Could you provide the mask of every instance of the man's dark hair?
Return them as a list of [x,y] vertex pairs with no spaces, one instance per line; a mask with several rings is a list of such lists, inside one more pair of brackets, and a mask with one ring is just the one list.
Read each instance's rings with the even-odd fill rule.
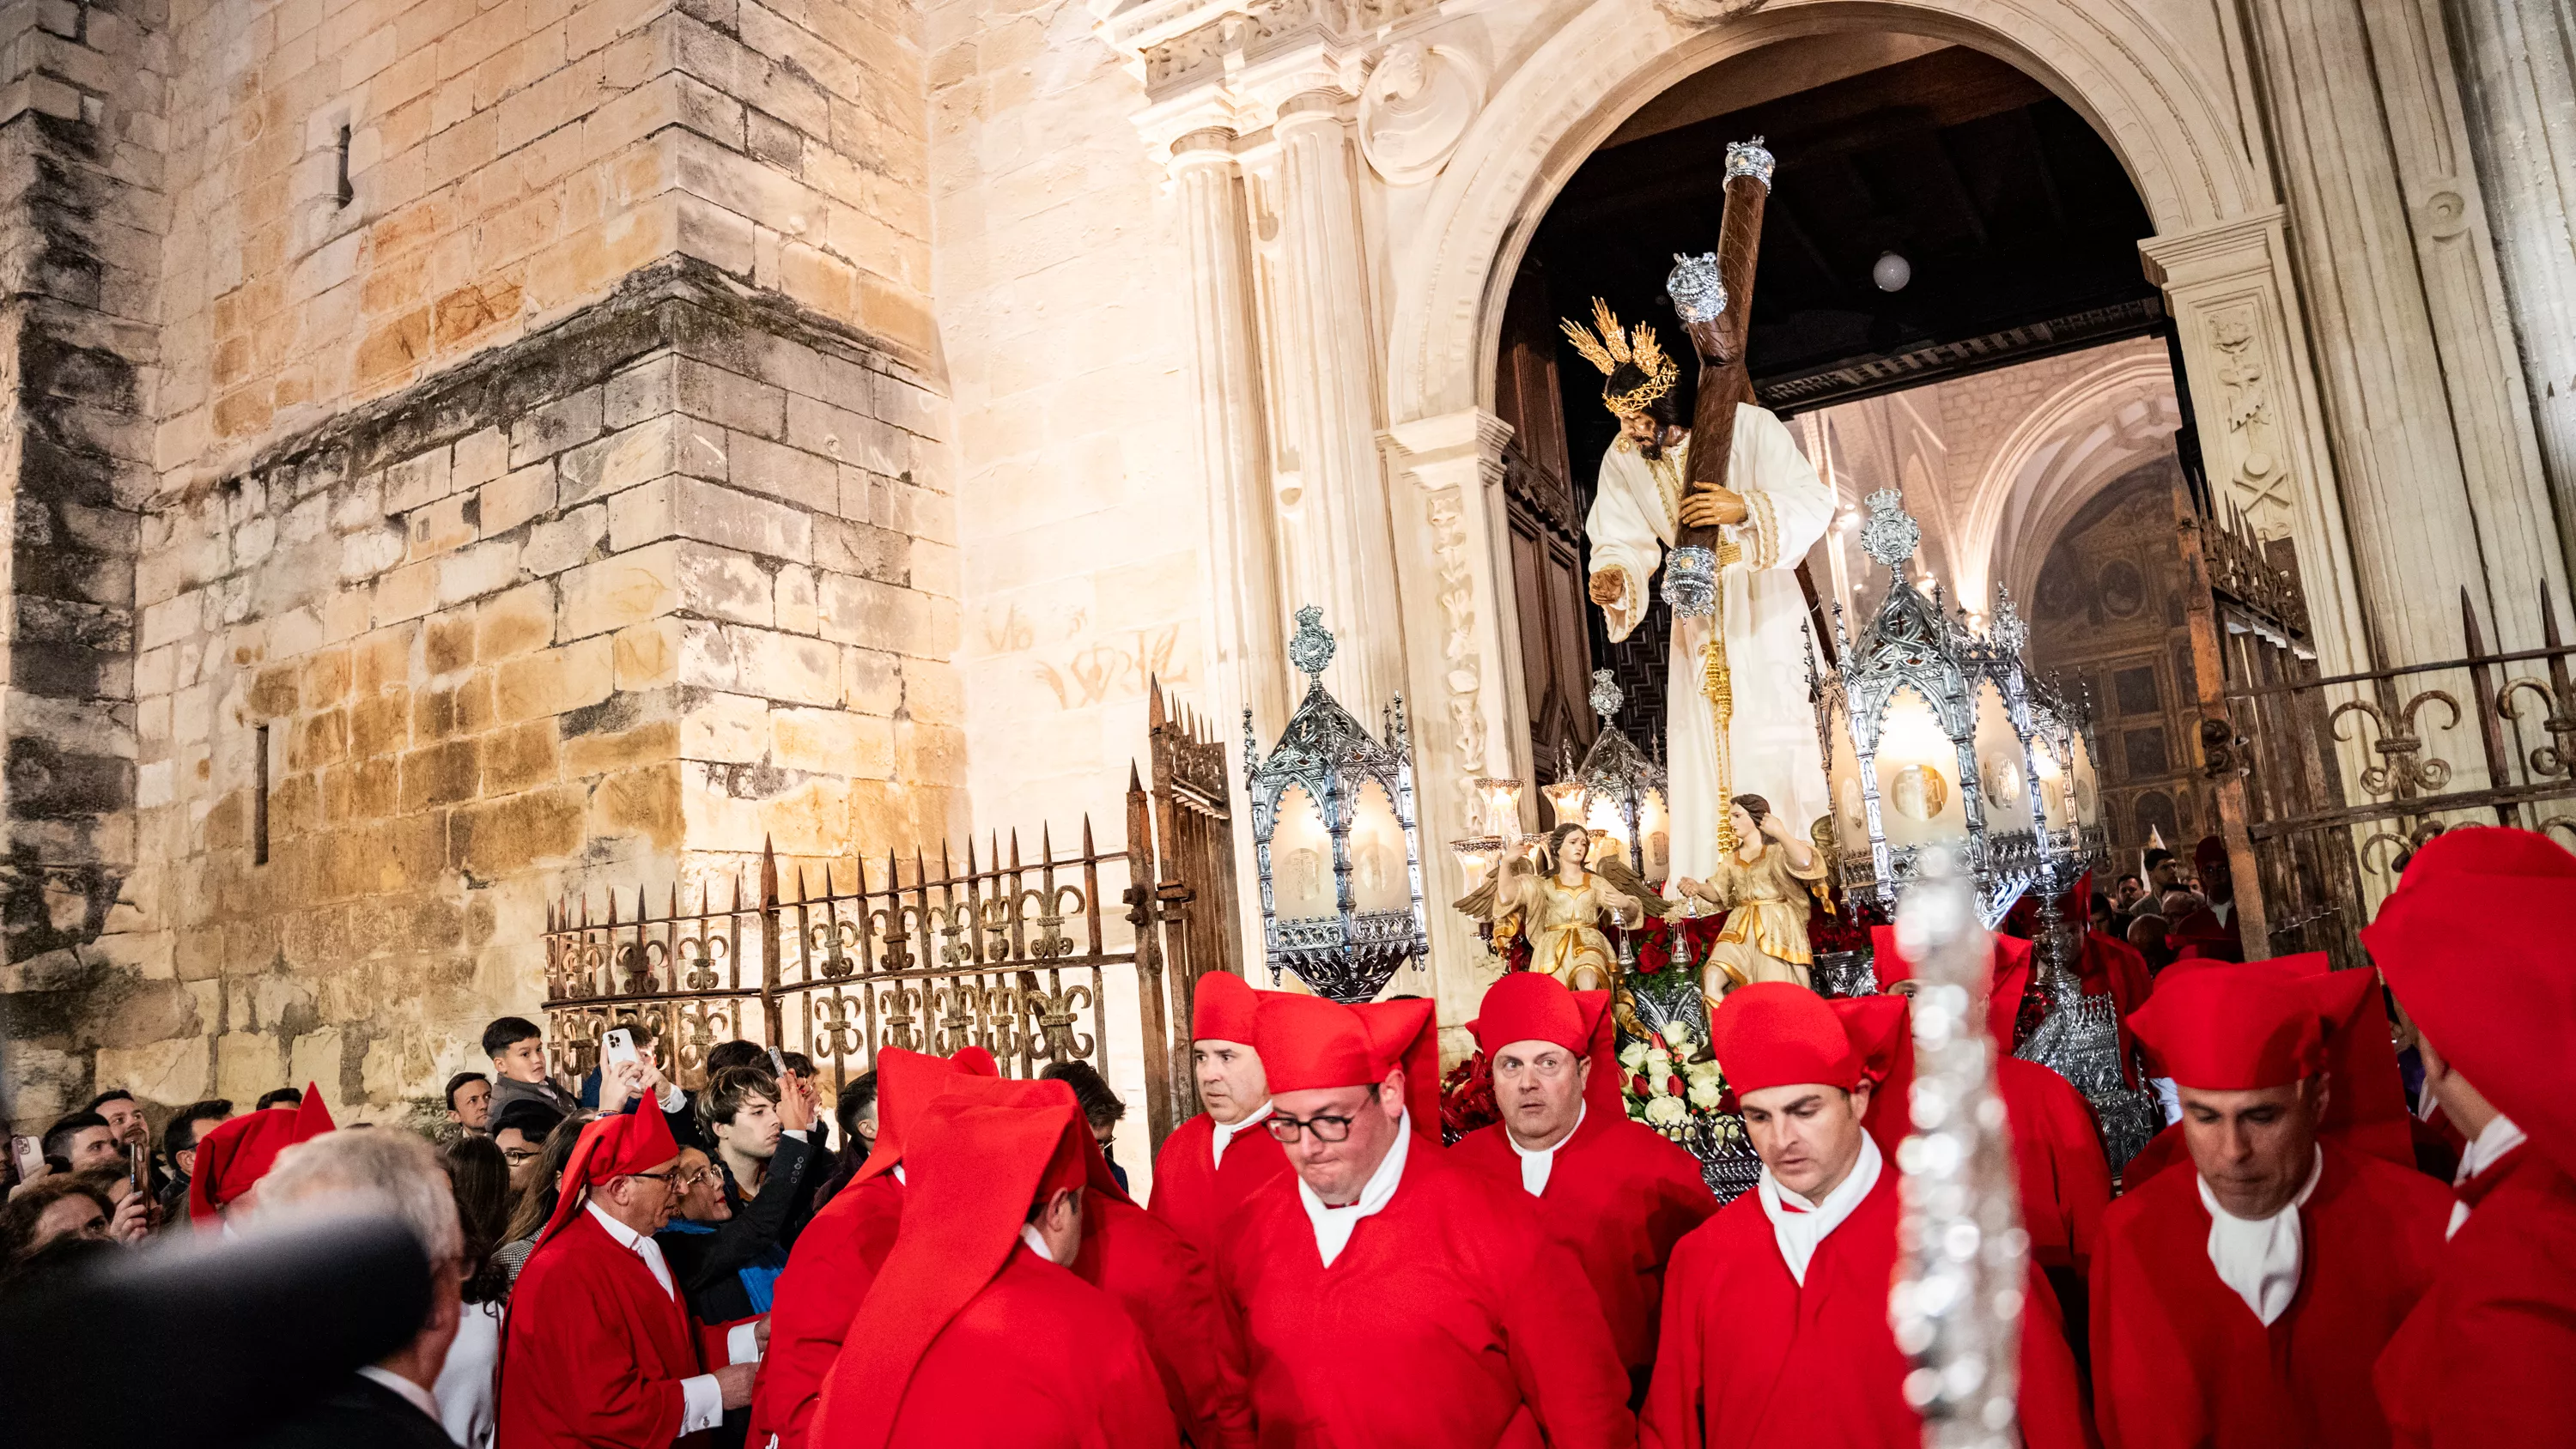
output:
[[1096,1127],[1122,1120],[1127,1107],[1097,1070],[1087,1062],[1076,1060],[1051,1064],[1041,1071],[1041,1079],[1063,1081],[1071,1088],[1086,1119]]
[[523,1098],[509,1102],[489,1123],[489,1130],[495,1138],[504,1131],[517,1130],[527,1142],[540,1143],[547,1139],[563,1119],[563,1115],[541,1101]]
[[56,1175],[30,1183],[0,1206],[0,1264],[15,1265],[27,1255],[36,1230],[46,1211],[63,1198],[85,1196],[96,1204],[103,1215],[113,1219],[115,1202],[85,1175]]
[[729,1069],[765,1065],[766,1052],[763,1047],[744,1039],[734,1039],[717,1045],[708,1051],[705,1061],[705,1067],[710,1079]]
[[2176,858],[2169,849],[2154,849],[2147,852],[2144,861],[2146,871],[2151,872]]
[[163,1132],[163,1151],[174,1158],[177,1153],[194,1149],[200,1136],[199,1124],[208,1121],[219,1121],[229,1117],[233,1111],[232,1103],[225,1099],[208,1099],[185,1106],[170,1119]]
[[701,1127],[711,1136],[716,1125],[731,1125],[747,1097],[756,1094],[776,1105],[781,1099],[781,1086],[767,1070],[754,1067],[730,1067],[711,1076],[706,1086],[696,1097],[696,1113]]
[[138,1101],[128,1089],[116,1088],[98,1093],[89,1103],[87,1109],[92,1112],[98,1112],[105,1103],[117,1100]]
[[68,1143],[71,1137],[89,1128],[109,1128],[109,1124],[104,1116],[94,1111],[83,1110],[61,1117],[45,1130],[41,1142],[42,1150],[46,1156],[68,1159]]
[[836,1100],[835,1118],[845,1141],[854,1142],[858,1140],[856,1125],[859,1119],[873,1111],[876,1102],[878,1075],[873,1069],[853,1079],[841,1088]]
[[521,1041],[544,1036],[542,1030],[533,1023],[524,1018],[509,1016],[496,1019],[487,1026],[482,1034],[481,1043],[487,1058],[498,1058],[510,1047]]
[[456,1110],[456,1094],[463,1086],[476,1082],[488,1082],[489,1078],[483,1072],[463,1071],[452,1076],[448,1081],[445,1088],[445,1100],[448,1110],[452,1111]]
[[810,1078],[815,1077],[815,1069],[811,1058],[805,1053],[793,1051],[783,1051],[780,1058],[788,1070],[801,1077]]
[[255,1103],[255,1110],[266,1110],[276,1106],[300,1107],[303,1097],[302,1090],[292,1087],[282,1087],[263,1094]]
[[2115,885],[2122,885],[2132,882],[2139,882],[2143,887],[2143,878],[2137,873],[2125,873],[2117,878]]

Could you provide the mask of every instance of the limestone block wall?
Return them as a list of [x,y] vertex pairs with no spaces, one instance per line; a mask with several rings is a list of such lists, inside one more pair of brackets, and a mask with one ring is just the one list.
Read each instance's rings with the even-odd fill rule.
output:
[[636,269],[673,253],[697,258],[918,354],[930,352],[923,84],[913,11],[898,0],[394,0],[178,0],[173,23],[177,52],[190,58],[173,85],[169,173],[176,218],[166,254],[168,375],[157,450],[165,471],[222,470],[260,444],[312,426],[349,401],[385,395],[481,349],[507,343],[602,296]]
[[[475,1038],[493,1014],[534,1011],[542,986],[544,905],[562,892],[663,889],[739,868],[772,836],[789,857],[838,857],[854,839],[908,846],[965,828],[953,507],[942,472],[944,407],[927,379],[867,337],[780,297],[743,291],[702,263],[650,268],[575,317],[278,445],[149,517],[137,577],[138,865],[102,947],[123,965],[110,985],[156,1004],[109,1043],[95,1011],[43,1046],[66,1060],[61,1097],[95,1077],[168,1104],[216,1093],[239,1100],[308,1076],[363,1115],[434,1094],[445,1074],[480,1060]],[[52,1110],[42,1089],[21,1093],[22,1119]]]
[[969,592],[960,659],[971,702],[970,750],[979,824],[1007,830],[1098,809],[1142,740],[1149,678],[1199,708],[1219,713],[1206,661],[1209,590],[1202,469],[1184,376],[1186,258],[1181,254],[1162,168],[1145,153],[1130,119],[1143,94],[1074,0],[934,0],[925,6],[933,123],[931,149],[940,325],[957,408],[960,517]]

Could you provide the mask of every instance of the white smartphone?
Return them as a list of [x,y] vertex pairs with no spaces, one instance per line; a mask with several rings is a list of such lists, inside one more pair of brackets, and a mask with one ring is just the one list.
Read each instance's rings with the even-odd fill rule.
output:
[[602,1070],[606,1071],[619,1063],[638,1060],[640,1055],[631,1029],[621,1027],[608,1030],[602,1037]]
[[789,1069],[779,1049],[773,1046],[766,1050],[773,1069],[774,1079],[783,1080],[789,1075]]
[[45,1167],[40,1139],[34,1136],[13,1135],[10,1140],[13,1165],[17,1180],[23,1183],[42,1175]]

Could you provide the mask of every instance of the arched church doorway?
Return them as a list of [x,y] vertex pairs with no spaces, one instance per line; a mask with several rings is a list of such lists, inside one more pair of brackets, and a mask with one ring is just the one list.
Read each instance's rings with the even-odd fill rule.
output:
[[1508,292],[1497,360],[1494,410],[1515,428],[1505,467],[1533,765],[1543,781],[1591,740],[1588,671],[1612,669],[1626,696],[1618,725],[1641,744],[1663,739],[1666,611],[1614,642],[1586,595],[1585,518],[1617,421],[1600,403],[1601,376],[1558,334],[1558,318],[1587,318],[1594,297],[1682,345],[1663,285],[1676,253],[1707,250],[1719,229],[1726,143],[1761,135],[1778,160],[1764,226],[1748,353],[1757,400],[1783,419],[1836,495],[1838,518],[1800,570],[1820,623],[1832,603],[1874,603],[1886,580],[1855,546],[1862,497],[1896,487],[1926,533],[1913,565],[1976,615],[2008,590],[2034,618],[2037,662],[2092,693],[2111,770],[2113,848],[2129,856],[2151,835],[2183,848],[2216,817],[2196,780],[2190,743],[2198,701],[2175,523],[2195,495],[2197,459],[2162,300],[2138,253],[2155,226],[2115,152],[2074,107],[2010,63],[1969,47],[1913,35],[1839,33],[1798,37],[1732,56],[1683,80],[1633,113],[1571,176],[1538,225]]

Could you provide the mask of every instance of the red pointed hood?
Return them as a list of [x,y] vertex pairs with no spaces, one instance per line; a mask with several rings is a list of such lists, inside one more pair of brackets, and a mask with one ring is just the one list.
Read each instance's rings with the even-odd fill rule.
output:
[[1437,1137],[1439,1130],[1439,1058],[1433,1003],[1423,999],[1350,1005],[1284,992],[1262,993],[1256,1023],[1256,1042],[1272,1094],[1314,1089],[1377,1085],[1399,1066],[1405,1075],[1406,1104],[1414,1130]]
[[1815,1084],[1849,1089],[1864,1077],[1864,1061],[1835,1009],[1810,989],[1785,982],[1759,982],[1739,987],[1727,994],[1711,1017],[1712,1051],[1729,1085],[1739,1095],[1786,1085]]
[[[1084,1147],[1091,1139],[1069,1090],[1056,1083],[1009,1083],[952,1090],[929,1104],[914,1124],[907,1157],[907,1206],[892,1249],[850,1327],[825,1382],[810,1441],[820,1449],[879,1449],[888,1444],[907,1385],[929,1346],[1020,1249],[1020,1230],[1032,1205],[1087,1180]],[[1060,1088],[1061,1098],[1045,1105],[1004,1105],[1004,1099],[1030,1100],[1046,1087]]]
[[1213,970],[1198,979],[1192,989],[1192,1040],[1197,1041],[1226,1041],[1248,1046],[1253,1044],[1260,993],[1235,974]]
[[616,1178],[658,1169],[676,1160],[680,1150],[662,1113],[657,1110],[641,1110],[602,1116],[585,1125],[560,1177],[557,1206],[538,1238],[541,1247],[567,1225],[586,1200],[589,1188]]
[[900,1048],[887,1047],[877,1053],[875,1067],[878,1077],[877,1108],[878,1132],[870,1153],[853,1180],[862,1181],[888,1173],[903,1159],[911,1126],[952,1079],[961,1075],[998,1078],[998,1068],[989,1052],[973,1046],[948,1059]]
[[2503,826],[2448,830],[2415,853],[2395,889],[2361,937],[2406,1011],[2438,1052],[2565,1171],[2576,1172],[2576,1072],[2567,1045],[2576,1035],[2576,938],[2567,924],[2576,917],[2576,857],[2546,836]]
[[189,1185],[189,1207],[192,1221],[216,1218],[224,1206],[240,1197],[271,1169],[277,1156],[287,1148],[336,1129],[317,1084],[308,1082],[299,1105],[292,1110],[262,1109],[223,1122],[199,1138]]
[[[2000,1050],[2009,1051],[2014,1043],[2021,1004],[2027,992],[2033,961],[2033,943],[2018,937],[1997,934],[1993,939],[1994,963],[1989,991],[1988,1018],[1989,1037]],[[1873,963],[1881,992],[1900,981],[1914,978],[1916,965],[1900,950],[1893,925],[1877,925],[1872,928]]]
[[1526,971],[1509,973],[1487,989],[1478,1017],[1467,1025],[1488,1059],[1504,1046],[1517,1041],[1545,1041],[1590,1059],[1592,1065],[1585,1086],[1585,1101],[1590,1109],[1624,1112],[1610,991],[1573,992],[1551,975]]

